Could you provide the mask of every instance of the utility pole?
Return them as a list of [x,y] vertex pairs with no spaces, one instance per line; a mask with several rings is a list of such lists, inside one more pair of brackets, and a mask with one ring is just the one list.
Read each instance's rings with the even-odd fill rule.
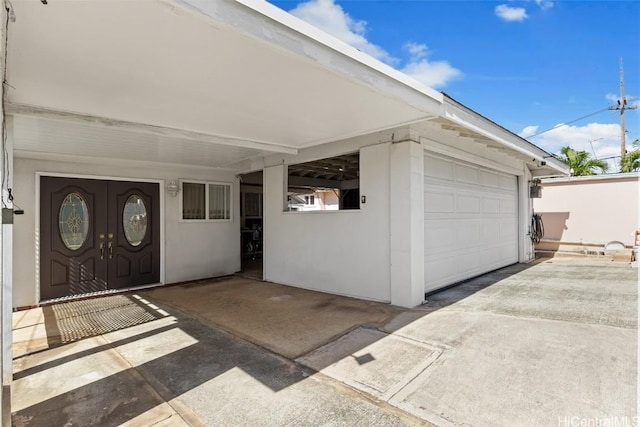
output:
[[620,118],[621,140],[621,161],[625,158],[626,154],[626,137],[625,116],[624,114],[625,110],[633,110],[637,108],[637,106],[628,106],[626,98],[624,92],[624,81],[623,60],[624,59],[620,58],[620,98],[617,102],[617,106],[609,107],[610,110],[620,111]]

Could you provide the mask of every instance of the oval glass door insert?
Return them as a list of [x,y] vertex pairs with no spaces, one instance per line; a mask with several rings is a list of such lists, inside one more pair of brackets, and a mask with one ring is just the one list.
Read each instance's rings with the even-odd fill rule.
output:
[[123,215],[123,227],[125,236],[130,245],[135,247],[141,244],[146,234],[147,228],[147,210],[143,199],[139,195],[136,194],[129,196],[124,206]]
[[62,241],[67,248],[74,251],[80,249],[84,243],[88,235],[90,218],[86,202],[79,193],[73,192],[67,195],[60,206],[59,217],[59,229]]

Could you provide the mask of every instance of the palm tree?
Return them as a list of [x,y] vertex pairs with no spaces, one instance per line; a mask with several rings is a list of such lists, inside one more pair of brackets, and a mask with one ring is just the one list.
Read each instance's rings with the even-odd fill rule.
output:
[[592,159],[589,153],[585,151],[577,151],[567,146],[561,148],[560,152],[561,152],[560,160],[569,166],[571,170],[571,176],[579,176],[596,175],[600,169],[600,173],[605,173],[608,169],[608,164],[606,161],[597,159]]
[[633,143],[635,149],[629,153],[622,159],[620,171],[624,173],[629,172],[640,170],[640,139],[636,139]]

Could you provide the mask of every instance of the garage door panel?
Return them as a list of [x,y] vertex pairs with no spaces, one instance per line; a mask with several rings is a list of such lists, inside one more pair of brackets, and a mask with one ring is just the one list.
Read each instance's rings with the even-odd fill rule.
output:
[[425,170],[425,176],[447,180],[453,180],[454,175],[453,170],[454,165],[453,161],[443,159],[439,158],[432,157],[428,158],[425,158],[425,162],[424,166]]
[[499,234],[502,241],[508,240],[510,241],[515,238],[517,238],[517,220],[507,219],[509,220],[502,220],[500,223],[500,232]]
[[425,197],[424,204],[426,213],[455,213],[455,195],[453,194],[429,191],[425,191]]
[[483,241],[492,244],[499,241],[501,233],[501,225],[498,219],[492,220],[484,220],[482,230],[482,237]]
[[500,248],[496,246],[485,247],[481,254],[481,259],[482,265],[490,266],[495,264],[499,262],[501,254]]
[[499,174],[486,171],[482,170],[480,173],[480,181],[481,185],[485,186],[490,188],[497,189],[501,188],[500,183],[500,176]]
[[517,200],[511,199],[504,199],[500,200],[500,213],[508,214],[512,214],[517,213]]
[[518,196],[517,177],[454,159],[443,158],[438,155],[425,154],[425,292],[431,291],[510,264],[518,261]]
[[457,259],[457,265],[461,264],[466,266],[464,267],[470,269],[475,269],[479,268],[481,264],[480,259],[480,252],[473,250],[469,250],[465,251],[461,251]]
[[479,197],[473,196],[463,195],[459,195],[456,199],[456,212],[461,213],[480,213],[481,209],[480,208],[481,202]]
[[456,227],[453,221],[449,220],[442,220],[440,221],[432,221],[433,227],[425,228],[425,254],[429,254],[431,255],[440,252],[450,250],[454,250],[457,244],[456,240],[451,238],[456,232]]
[[425,263],[425,275],[429,274],[435,289],[453,283],[466,279],[466,272],[455,268],[463,263],[469,271],[481,271],[482,261],[481,257],[482,253],[475,251],[466,250],[468,251],[453,251],[443,256],[439,256]]
[[504,175],[500,175],[500,188],[504,190],[507,190],[511,192],[517,192],[517,177],[515,176],[506,175],[502,174]]
[[511,245],[507,244],[503,244],[499,249],[500,249],[500,258],[510,260],[510,263],[514,263],[518,261],[518,250]]
[[480,220],[475,220],[471,219],[471,220],[460,221],[455,228],[457,229],[456,247],[465,246],[476,246],[482,243],[481,235],[481,229],[482,225]]
[[486,214],[495,214],[500,213],[500,199],[496,198],[492,198],[486,197],[482,199],[482,212]]
[[478,170],[477,168],[458,163],[455,163],[455,169],[454,167],[455,175],[455,181],[465,183],[475,184],[479,184]]
[[439,284],[444,283],[451,277],[452,271],[455,271],[456,258],[454,254],[449,255],[451,256],[445,257],[432,258],[429,262],[425,263],[425,274],[429,274],[433,282]]

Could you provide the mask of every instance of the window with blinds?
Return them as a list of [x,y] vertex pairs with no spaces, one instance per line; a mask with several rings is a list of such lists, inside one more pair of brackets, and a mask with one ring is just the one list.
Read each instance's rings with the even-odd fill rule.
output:
[[182,220],[231,220],[231,184],[196,182],[191,182],[183,181],[182,186]]
[[209,219],[230,219],[230,185],[213,184],[209,184]]

